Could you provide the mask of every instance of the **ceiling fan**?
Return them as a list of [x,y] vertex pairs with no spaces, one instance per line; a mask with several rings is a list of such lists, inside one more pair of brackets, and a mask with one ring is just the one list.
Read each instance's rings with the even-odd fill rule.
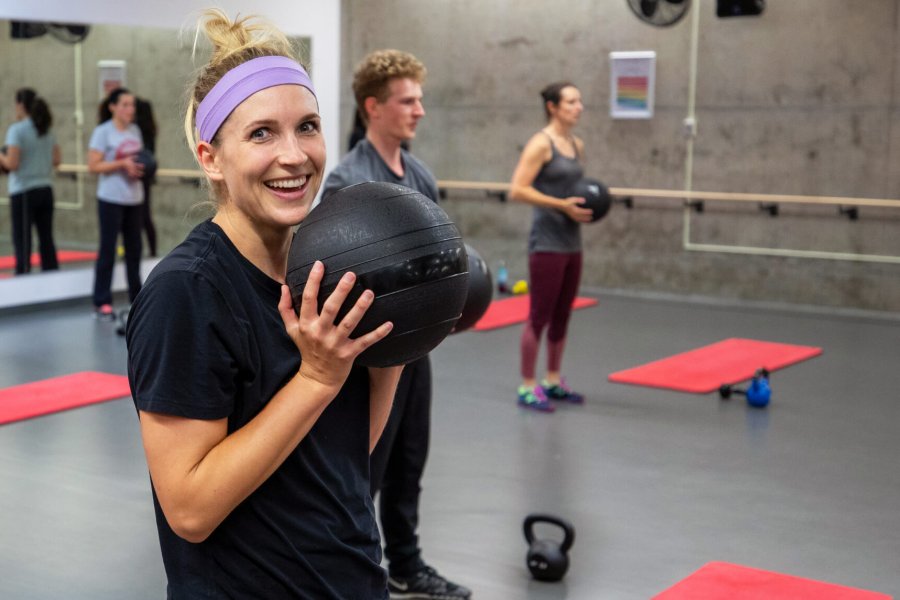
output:
[[15,21],[11,21],[11,39],[27,39],[39,37],[48,33],[60,41],[73,44],[83,41],[89,33],[90,26],[74,24]]
[[83,41],[87,36],[90,30],[89,25],[62,24],[57,23],[46,23],[47,31],[54,37],[60,41],[72,44]]

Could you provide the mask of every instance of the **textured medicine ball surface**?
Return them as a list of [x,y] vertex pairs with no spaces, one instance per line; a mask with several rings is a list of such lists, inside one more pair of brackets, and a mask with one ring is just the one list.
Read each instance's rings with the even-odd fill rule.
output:
[[607,188],[603,183],[595,179],[587,178],[582,178],[574,187],[570,195],[585,198],[584,207],[591,209],[593,213],[591,221],[595,222],[605,217],[609,210],[611,205],[611,198]]
[[386,321],[393,321],[394,327],[388,336],[360,354],[355,363],[365,366],[382,367],[408,363],[427,354],[450,333],[460,316],[467,295],[468,261],[463,241],[456,226],[439,206],[421,193],[395,184],[368,182],[347,187],[333,194],[319,204],[299,226],[295,233],[289,253],[287,279],[295,307],[299,312],[303,290],[314,262],[321,259],[326,271],[318,296],[319,311],[346,271],[353,271],[358,279],[338,314],[336,322],[340,321],[366,288],[375,293],[374,301],[351,336],[355,338],[374,329]]
[[455,325],[454,332],[464,331],[474,326],[487,310],[492,300],[493,294],[493,286],[492,277],[487,264],[479,253],[470,244],[465,244],[468,260],[468,289],[466,299],[461,316]]
[[156,174],[157,166],[157,162],[153,154],[145,148],[142,148],[134,157],[135,161],[139,164],[143,165],[144,169],[143,174],[144,177],[150,177]]

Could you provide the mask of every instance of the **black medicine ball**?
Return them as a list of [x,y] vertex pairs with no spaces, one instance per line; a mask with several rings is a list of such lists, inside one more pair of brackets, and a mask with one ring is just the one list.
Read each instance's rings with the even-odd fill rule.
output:
[[375,293],[374,301],[351,336],[355,338],[390,320],[395,325],[389,335],[360,354],[355,363],[370,367],[383,367],[404,364],[426,355],[450,333],[460,316],[467,295],[468,261],[463,241],[457,227],[436,203],[414,190],[395,184],[369,182],[346,187],[323,200],[297,228],[290,247],[286,280],[298,313],[303,291],[315,260],[321,260],[326,267],[318,298],[319,311],[345,272],[352,271],[357,275],[356,283],[337,315],[336,322],[341,320],[366,288]]
[[157,168],[157,162],[152,152],[145,148],[143,148],[133,157],[136,163],[143,165],[144,169],[142,179],[146,179],[155,175]]
[[611,205],[611,198],[607,188],[603,183],[595,179],[587,178],[583,178],[576,183],[571,192],[570,196],[582,197],[586,199],[582,206],[593,211],[591,222],[595,222],[605,217],[609,210]]
[[466,299],[461,315],[454,329],[454,333],[466,330],[474,326],[487,310],[492,300],[493,294],[493,286],[492,277],[487,264],[479,253],[470,244],[465,244],[466,251],[468,256],[468,287]]

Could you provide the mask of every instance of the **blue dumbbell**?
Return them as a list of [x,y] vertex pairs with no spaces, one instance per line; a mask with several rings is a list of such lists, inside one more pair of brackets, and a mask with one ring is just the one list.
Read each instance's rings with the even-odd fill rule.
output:
[[719,391],[720,397],[727,400],[734,394],[745,395],[748,405],[757,408],[764,408],[769,404],[771,397],[771,390],[768,379],[769,373],[767,369],[761,367],[756,373],[752,379],[749,386],[746,390],[735,388],[729,384],[724,384],[720,386]]

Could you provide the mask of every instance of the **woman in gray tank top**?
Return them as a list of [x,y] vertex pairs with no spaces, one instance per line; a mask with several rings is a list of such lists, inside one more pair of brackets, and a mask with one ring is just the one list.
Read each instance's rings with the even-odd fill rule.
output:
[[[513,175],[509,194],[511,199],[533,205],[533,218],[529,241],[530,311],[520,342],[522,382],[517,393],[519,406],[550,413],[555,409],[550,399],[582,404],[583,396],[573,391],[561,376],[561,364],[571,307],[579,286],[582,264],[580,224],[591,221],[591,211],[581,205],[585,199],[570,196],[569,191],[583,175],[581,162],[584,149],[583,141],[572,133],[584,109],[579,91],[572,83],[561,82],[548,85],[541,93],[548,124],[530,139],[523,151]],[[547,374],[539,384],[536,377],[536,363],[541,337],[547,327]]]

